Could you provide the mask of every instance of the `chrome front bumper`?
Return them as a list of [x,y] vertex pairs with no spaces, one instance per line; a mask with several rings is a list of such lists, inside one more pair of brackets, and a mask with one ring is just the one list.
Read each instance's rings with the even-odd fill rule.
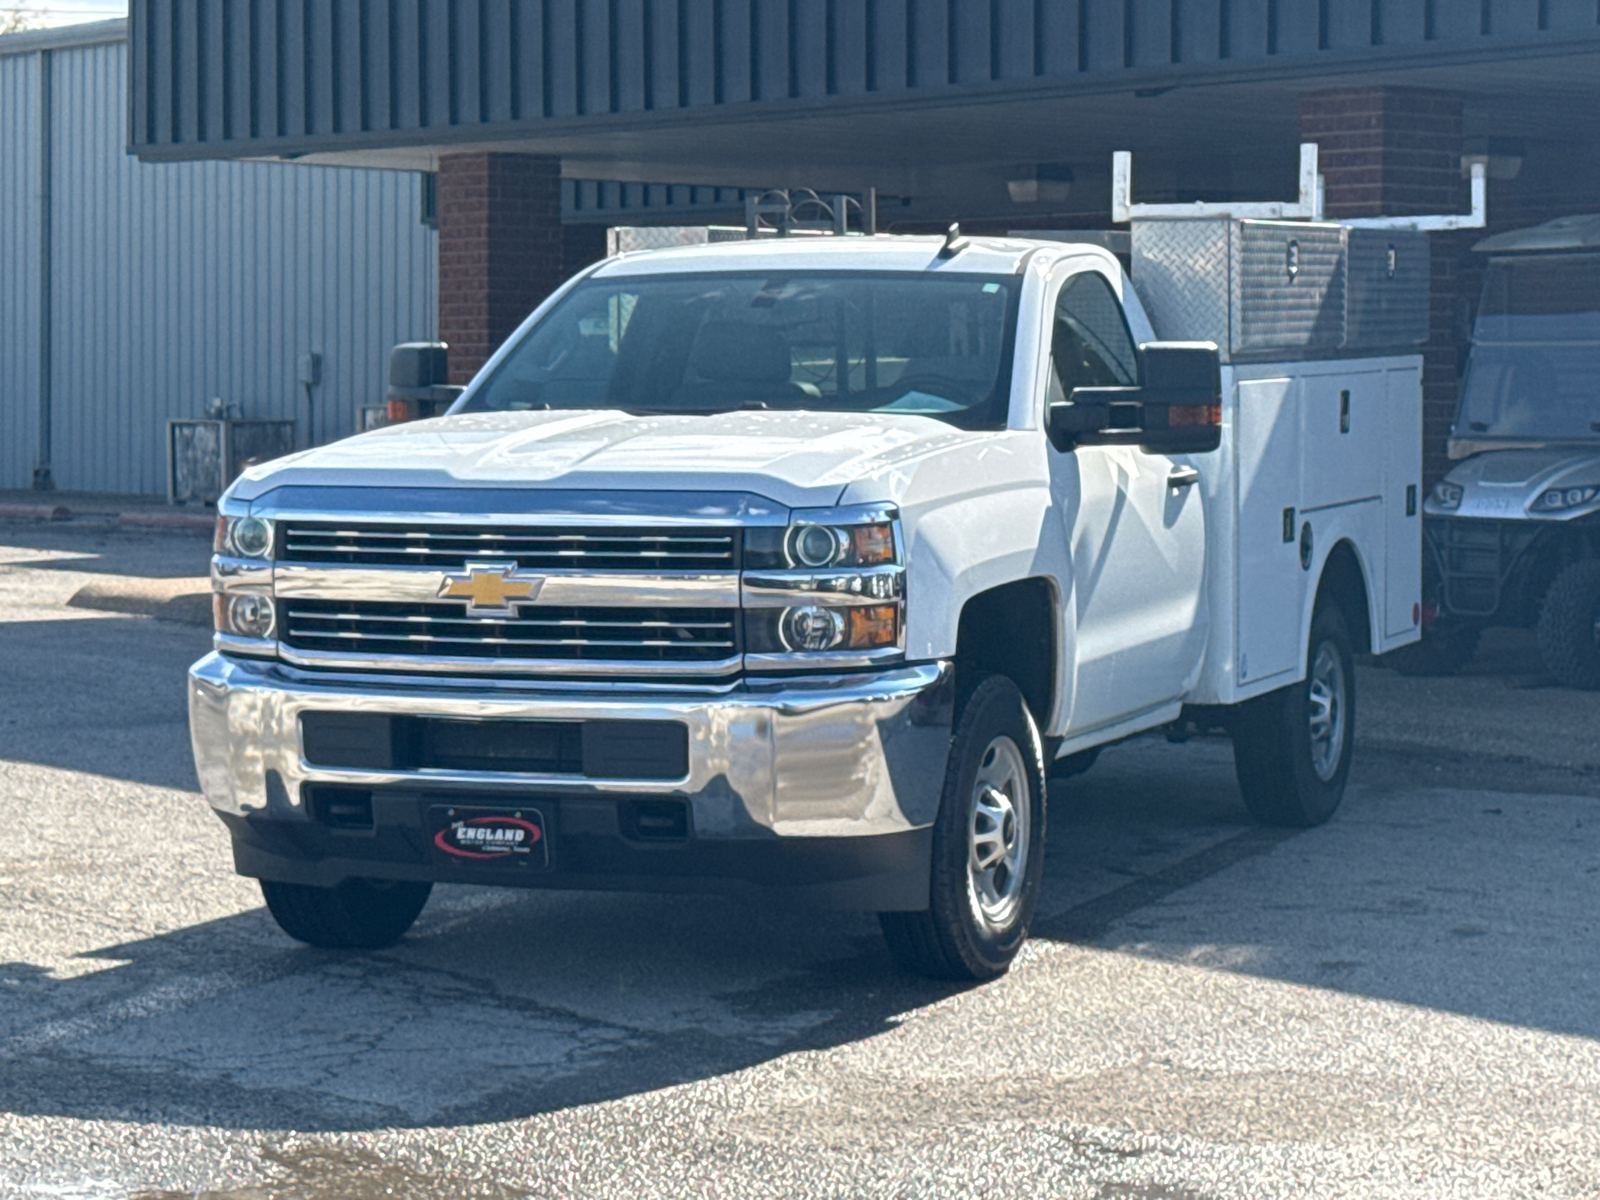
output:
[[[317,679],[279,665],[230,659],[213,653],[190,668],[189,693],[191,732],[198,775],[206,798],[234,831],[237,853],[243,828],[312,826],[301,785],[322,784],[471,796],[476,804],[514,803],[535,797],[576,808],[640,798],[677,798],[688,803],[693,842],[723,856],[741,844],[810,842],[809,853],[862,839],[920,837],[935,820],[946,764],[953,713],[953,667],[948,663],[918,664],[867,675],[787,678],[718,693],[630,692],[625,685],[592,685],[575,690],[519,689]],[[305,761],[299,716],[308,710],[465,719],[568,721],[619,719],[679,721],[688,729],[689,771],[681,780],[649,781],[478,771],[332,769]]]

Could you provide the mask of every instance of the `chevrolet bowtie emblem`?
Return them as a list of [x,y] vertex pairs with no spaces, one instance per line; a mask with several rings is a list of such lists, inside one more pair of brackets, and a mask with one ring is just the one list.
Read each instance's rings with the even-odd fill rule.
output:
[[466,614],[474,616],[515,616],[517,605],[534,602],[544,582],[543,577],[520,575],[515,562],[468,564],[463,573],[445,575],[437,595],[442,599],[466,601]]

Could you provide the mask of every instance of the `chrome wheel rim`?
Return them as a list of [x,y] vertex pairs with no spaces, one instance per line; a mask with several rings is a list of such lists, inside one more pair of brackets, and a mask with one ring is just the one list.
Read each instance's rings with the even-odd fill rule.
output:
[[1331,781],[1337,773],[1342,758],[1347,706],[1347,687],[1345,671],[1341,657],[1332,643],[1324,642],[1318,648],[1313,660],[1308,683],[1308,717],[1312,766],[1317,776],[1325,783]]
[[1021,902],[1031,837],[1031,806],[1025,757],[1013,739],[1003,735],[994,739],[984,751],[974,782],[968,813],[968,894],[974,915],[983,926],[1001,930],[1012,921]]

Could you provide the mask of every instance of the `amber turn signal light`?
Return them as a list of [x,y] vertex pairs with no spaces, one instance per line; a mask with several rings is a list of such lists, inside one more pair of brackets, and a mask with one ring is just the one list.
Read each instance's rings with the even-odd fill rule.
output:
[[887,523],[854,526],[850,531],[856,565],[866,566],[892,563],[895,558],[894,531],[892,525]]
[[848,646],[853,649],[870,649],[896,645],[898,641],[898,607],[894,605],[880,605],[850,608],[849,613],[849,627]]

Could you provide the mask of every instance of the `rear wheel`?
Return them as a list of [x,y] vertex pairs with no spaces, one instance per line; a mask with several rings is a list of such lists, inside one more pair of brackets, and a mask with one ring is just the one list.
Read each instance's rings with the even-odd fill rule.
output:
[[879,914],[884,934],[893,955],[906,969],[939,979],[982,980],[1003,974],[1022,945],[1038,903],[1043,864],[1046,788],[1041,739],[1022,695],[1010,678],[990,675],[977,686],[966,705],[954,736],[934,836],[929,908],[920,912]]
[[293,938],[317,947],[339,949],[369,949],[385,947],[399,940],[413,924],[429,898],[432,884],[358,879],[348,879],[333,887],[318,887],[261,880],[260,885],[267,907],[281,928]]
[[1570,564],[1557,575],[1546,592],[1536,629],[1541,656],[1548,671],[1565,686],[1587,690],[1600,689],[1600,561],[1586,560]]
[[1256,819],[1270,825],[1305,827],[1328,821],[1342,800],[1352,753],[1356,707],[1353,646],[1340,609],[1332,604],[1319,607],[1312,620],[1306,680],[1243,703],[1235,715],[1233,733],[1236,774],[1247,808]]

